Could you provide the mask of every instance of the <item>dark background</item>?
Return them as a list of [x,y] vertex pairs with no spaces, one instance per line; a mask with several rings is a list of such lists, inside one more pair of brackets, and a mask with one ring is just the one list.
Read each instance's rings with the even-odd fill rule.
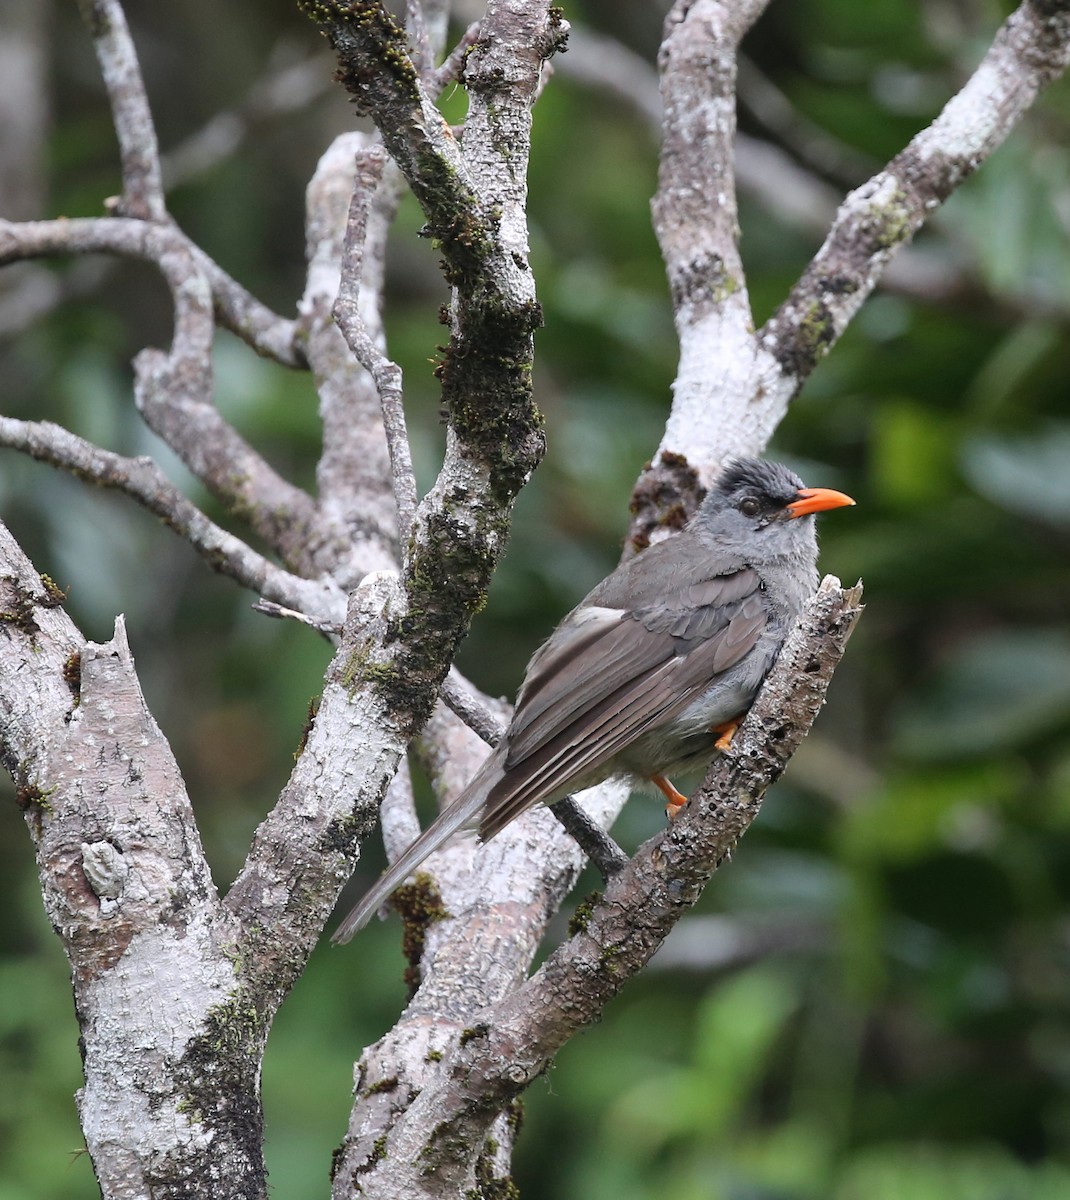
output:
[[[1043,1200],[1070,1195],[1070,961],[1070,631],[1070,426],[1066,374],[1070,309],[1070,89],[1060,82],[915,245],[948,299],[885,290],[872,298],[793,407],[772,448],[813,483],[850,491],[859,507],[823,519],[823,567],[849,582],[864,577],[868,607],[815,730],[737,853],[656,961],[529,1092],[515,1175],[526,1200],[856,1200]],[[531,167],[531,249],[547,325],[538,336],[536,392],[550,431],[548,457],[519,502],[510,550],[460,663],[487,690],[512,695],[527,657],[558,618],[617,561],[632,481],[659,441],[677,354],[666,287],[648,217],[658,149],[647,125],[621,101],[579,85],[562,65],[537,106]],[[134,505],[0,450],[0,512],[37,564],[69,592],[68,610],[89,638],[104,640],[123,611],[144,689],[185,773],[219,887],[225,889],[286,775],[329,651],[316,635],[253,615],[245,595]],[[1010,6],[975,0],[779,0],[744,43],[752,68],[740,128],[774,142],[839,194],[861,182],[926,124],[966,78]],[[40,907],[29,841],[6,778],[0,786],[0,875],[8,917],[0,931],[0,1200],[96,1196],[72,1101],[81,1077],[65,962]],[[48,265],[67,300],[24,330],[10,320],[0,350],[6,414],[56,420],[116,451],[155,453],[197,502],[228,523],[135,417],[129,360],[141,347],[170,340],[170,299],[149,267],[98,260]],[[398,925],[391,921],[342,950],[321,945],[274,1026],[264,1074],[269,1166],[275,1194],[293,1200],[326,1195],[329,1155],[344,1131],[353,1058],[390,1025],[404,998]],[[174,216],[226,269],[278,310],[290,314],[303,286],[302,192],[323,147],[353,119],[324,56],[312,74],[322,83],[297,111],[259,117],[223,160],[185,174],[169,193]],[[177,149],[221,111],[242,110],[262,76],[322,50],[310,25],[284,0],[138,2],[127,5],[165,153]],[[47,124],[39,155],[12,163],[28,189],[7,216],[95,215],[119,187],[115,143],[91,45],[72,4],[31,2],[47,59]],[[432,364],[446,290],[408,202],[392,250],[388,320],[393,355],[402,363],[422,485],[432,480],[442,441]],[[260,360],[228,334],[218,335],[218,406],[280,469],[311,486],[319,433],[311,380]],[[742,245],[756,321],[765,320],[821,241],[741,196]],[[612,34],[652,63],[663,10],[654,2],[568,3],[572,23]],[[616,829],[629,848],[659,827],[661,807],[635,797]],[[782,116],[755,116],[755,72],[787,100]],[[356,891],[379,869],[378,849],[361,862]],[[443,102],[452,120],[464,112],[456,89]]]

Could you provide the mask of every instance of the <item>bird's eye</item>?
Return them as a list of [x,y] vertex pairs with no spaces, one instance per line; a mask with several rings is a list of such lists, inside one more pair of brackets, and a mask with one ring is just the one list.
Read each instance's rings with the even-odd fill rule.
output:
[[761,503],[755,497],[746,497],[740,501],[738,506],[741,513],[748,517],[754,517],[761,511]]

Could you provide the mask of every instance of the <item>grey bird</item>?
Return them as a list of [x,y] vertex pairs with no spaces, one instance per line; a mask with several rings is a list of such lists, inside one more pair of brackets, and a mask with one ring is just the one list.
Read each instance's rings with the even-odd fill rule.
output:
[[818,585],[815,512],[855,504],[851,498],[832,489],[808,488],[784,465],[746,457],[729,463],[685,529],[620,565],[568,614],[530,660],[507,732],[465,789],[394,863],[344,920],[331,941],[348,942],[407,876],[461,828],[475,828],[484,842],[534,805],[551,803],[622,772],[653,783],[667,796],[670,816],[686,801],[667,776],[707,765],[717,751],[727,749],[736,727],[750,707],[791,626]]

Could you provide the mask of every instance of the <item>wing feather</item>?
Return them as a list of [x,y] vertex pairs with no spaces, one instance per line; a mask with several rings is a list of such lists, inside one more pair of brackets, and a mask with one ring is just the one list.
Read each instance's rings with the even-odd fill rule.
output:
[[758,573],[748,569],[692,586],[672,604],[626,614],[618,621],[603,623],[596,638],[583,639],[577,658],[591,660],[576,664],[567,654],[545,660],[548,677],[539,681],[537,707],[528,713],[529,688],[522,696],[509,736],[509,749],[500,777],[487,795],[481,826],[482,837],[489,838],[525,809],[553,794],[562,794],[598,771],[644,732],[670,721],[708,687],[714,677],[738,663],[756,644],[766,623],[767,613]]

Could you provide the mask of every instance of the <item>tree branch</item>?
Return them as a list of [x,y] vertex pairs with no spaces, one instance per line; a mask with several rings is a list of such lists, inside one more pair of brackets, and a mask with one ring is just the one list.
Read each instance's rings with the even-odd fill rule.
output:
[[212,402],[211,349],[214,328],[211,292],[187,239],[175,227],[127,218],[85,218],[19,223],[0,221],[0,264],[45,255],[107,252],[151,262],[160,270],[172,294],[175,317],[174,338],[168,354],[149,348],[135,358],[135,400],[148,425],[164,440],[230,511],[241,514],[289,563],[302,564],[317,516],[309,495],[280,477],[221,416]]
[[120,0],[79,0],[80,9],[92,35],[103,78],[111,105],[114,126],[118,138],[122,171],[123,192],[117,209],[122,216],[163,223],[168,217],[164,196],[157,138],[138,59]]
[[[664,134],[657,192],[651,209],[669,280],[681,351],[670,413],[657,454],[633,496],[632,547],[641,548],[666,521],[666,489],[683,487],[669,507],[670,528],[678,528],[694,510],[728,445],[755,441],[747,409],[735,401],[755,385],[755,345],[747,290],[739,253],[734,171],[736,53],[740,40],[765,7],[766,0],[735,4],[714,0],[677,0],[667,18],[659,60],[664,117]],[[726,418],[735,424],[735,430],[723,428]]]
[[33,838],[46,908],[70,961],[86,1083],[77,1097],[87,1146],[104,1196],[184,1194],[262,1196],[265,1187],[258,1094],[259,1059],[268,1025],[246,1020],[247,1008],[229,1008],[240,972],[229,923],[218,900],[177,765],[141,694],[121,617],[109,643],[85,643],[59,605],[62,597],[30,564],[4,527],[0,528],[0,742]]
[[245,542],[216,525],[170,482],[155,462],[147,456],[129,458],[107,451],[50,422],[28,422],[0,416],[0,444],[30,455],[34,459],[67,470],[80,479],[130,495],[194,548],[215,570],[271,600],[290,606],[313,619],[340,621],[344,613],[344,592],[328,578],[313,581],[287,572],[251,549]]
[[931,214],[1003,141],[1040,92],[1064,71],[1070,61],[1070,3],[1026,0],[1003,24],[993,43],[969,81],[928,128],[919,133],[886,168],[846,197],[826,241],[786,300],[760,333],[763,350],[775,358],[795,394],[817,363],[834,344],[877,283],[895,251],[910,240]]
[[404,409],[401,369],[381,349],[382,336],[381,321],[376,320],[380,338],[374,338],[362,313],[362,299],[367,306],[369,288],[362,283],[368,238],[369,214],[374,194],[382,186],[386,157],[381,144],[358,150],[356,161],[356,178],[350,203],[341,258],[341,280],[332,314],[350,349],[373,379],[378,393],[389,456],[400,543],[407,543],[419,498],[413,468]]
[[303,3],[338,52],[341,80],[361,110],[372,114],[386,144],[426,214],[428,233],[440,243],[455,296],[450,310],[451,336],[439,374],[449,418],[446,458],[437,483],[418,509],[404,564],[405,606],[397,611],[387,637],[393,653],[373,666],[391,711],[412,714],[414,733],[429,716],[437,690],[474,611],[481,607],[489,577],[504,545],[513,498],[543,453],[542,423],[531,397],[532,332],[540,319],[527,257],[524,205],[531,104],[544,58],[553,52],[561,32],[558,18],[547,6],[497,0],[489,5],[480,43],[468,56],[466,70],[470,107],[463,155],[431,101],[407,53],[403,32],[379,2],[363,0],[359,3]]
[[[306,195],[307,282],[300,304],[300,323],[319,398],[323,432],[321,457],[317,465],[318,509],[324,528],[323,542],[314,555],[317,571],[329,571],[351,588],[369,571],[398,568],[398,512],[390,480],[390,462],[379,396],[369,374],[347,346],[331,314],[341,282],[340,266],[350,199],[355,183],[355,161],[379,141],[375,135],[353,132],[337,137],[320,159]],[[373,230],[360,283],[362,311],[379,344],[386,344],[380,319],[387,235],[400,195],[395,173],[395,184],[377,196]]]

